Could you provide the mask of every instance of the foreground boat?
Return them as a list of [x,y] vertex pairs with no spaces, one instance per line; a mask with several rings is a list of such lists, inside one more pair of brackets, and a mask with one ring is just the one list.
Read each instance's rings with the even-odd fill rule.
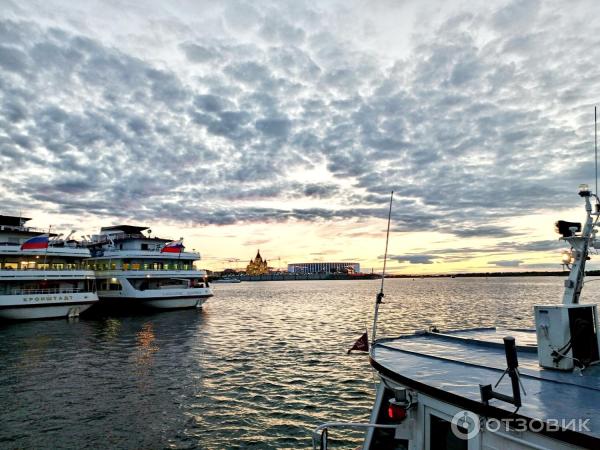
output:
[[29,218],[0,215],[0,318],[13,320],[70,317],[76,317],[98,301],[93,271],[86,269],[84,260],[90,256],[89,250],[73,240],[61,239],[56,235],[47,234],[25,225]]
[[201,258],[197,252],[185,252],[182,242],[147,236],[143,234],[147,227],[120,225],[122,226],[103,227],[100,234],[95,236],[87,243],[93,256],[89,260],[90,267],[95,270],[101,303],[124,307],[134,307],[143,306],[158,309],[201,308],[204,302],[214,294],[205,280],[207,272],[194,268],[193,262]]
[[[580,223],[557,222],[558,230],[571,247],[563,259],[570,269],[562,304],[535,306],[536,330],[522,330],[474,329],[442,333],[435,329],[406,336],[375,340],[369,350],[371,364],[377,373],[380,381],[369,423],[331,423],[320,426],[313,434],[313,447],[327,448],[328,430],[335,428],[365,429],[364,450],[386,449],[433,450],[516,449],[549,449],[600,448],[600,367],[597,305],[579,303],[589,248],[596,244],[594,228],[600,216],[600,200],[583,184],[579,194],[585,200],[587,216],[583,231]],[[594,212],[590,201],[593,197],[596,201]]]

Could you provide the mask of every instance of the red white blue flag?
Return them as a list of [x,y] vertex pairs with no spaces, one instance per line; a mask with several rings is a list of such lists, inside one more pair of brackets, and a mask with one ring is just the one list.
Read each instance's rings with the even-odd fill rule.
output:
[[179,241],[173,241],[166,244],[165,245],[161,250],[161,252],[170,253],[180,253],[182,252],[184,248],[183,244],[181,240],[177,240]]
[[46,233],[45,235],[41,235],[31,238],[23,243],[20,248],[22,250],[27,250],[48,249],[49,237]]

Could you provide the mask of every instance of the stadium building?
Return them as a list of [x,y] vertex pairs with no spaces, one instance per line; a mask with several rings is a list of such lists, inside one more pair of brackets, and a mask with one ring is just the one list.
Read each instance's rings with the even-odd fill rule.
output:
[[311,262],[309,263],[296,263],[288,264],[288,272],[293,273],[356,273],[360,272],[360,264],[355,262]]

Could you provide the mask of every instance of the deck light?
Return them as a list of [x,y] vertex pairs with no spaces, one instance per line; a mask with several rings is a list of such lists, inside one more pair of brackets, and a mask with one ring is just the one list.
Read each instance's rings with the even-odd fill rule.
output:
[[391,398],[388,408],[388,418],[398,423],[403,421],[407,417],[406,405],[401,404],[397,403]]
[[568,250],[566,250],[562,252],[562,263],[566,265],[571,264],[572,262],[572,255],[570,251]]

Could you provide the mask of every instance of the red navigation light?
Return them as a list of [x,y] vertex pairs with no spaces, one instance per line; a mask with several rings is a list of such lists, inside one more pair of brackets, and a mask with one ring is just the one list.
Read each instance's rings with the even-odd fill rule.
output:
[[390,403],[388,407],[388,417],[392,420],[397,422],[401,422],[406,418],[407,414],[405,407],[394,403]]

